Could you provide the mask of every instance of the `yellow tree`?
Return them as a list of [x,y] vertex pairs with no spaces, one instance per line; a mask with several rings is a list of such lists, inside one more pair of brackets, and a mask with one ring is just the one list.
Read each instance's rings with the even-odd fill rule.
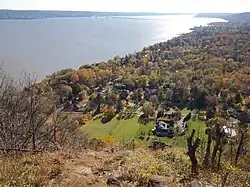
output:
[[75,83],[79,81],[79,77],[77,73],[75,72],[74,72],[71,77],[71,81]]

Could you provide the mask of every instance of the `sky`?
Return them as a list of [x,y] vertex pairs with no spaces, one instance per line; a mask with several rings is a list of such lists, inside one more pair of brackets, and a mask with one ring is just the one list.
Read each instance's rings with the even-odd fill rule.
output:
[[29,10],[64,10],[87,11],[111,11],[138,12],[165,12],[174,13],[172,12],[181,13],[189,13],[212,12],[226,12],[231,13],[246,12],[250,12],[250,0],[0,0],[0,9],[6,9]]

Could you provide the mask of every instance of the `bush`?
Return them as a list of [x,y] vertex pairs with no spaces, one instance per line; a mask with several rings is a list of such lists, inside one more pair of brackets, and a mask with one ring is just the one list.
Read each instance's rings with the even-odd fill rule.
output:
[[250,97],[249,97],[245,99],[245,103],[247,108],[250,109]]
[[91,117],[92,117],[90,113],[86,113],[88,114],[85,114],[81,116],[77,116],[75,119],[80,126],[83,125],[85,125],[87,121],[91,119]]
[[29,187],[34,186],[48,186],[48,181],[54,178],[60,177],[64,169],[64,165],[59,161],[51,155],[47,156],[38,154],[40,155],[30,155],[22,157],[0,157],[1,162],[0,167],[0,186],[25,186]]
[[104,117],[109,118],[107,119],[112,119],[113,118],[115,114],[115,110],[112,108],[110,109],[108,109],[108,110],[104,112]]
[[198,115],[198,119],[202,121],[205,121],[206,119],[206,111],[199,111]]
[[115,115],[115,109],[112,107],[104,107],[104,113],[103,117],[101,121],[103,122],[101,123],[106,123],[110,121],[111,119],[112,121],[112,119]]
[[163,176],[168,173],[166,173],[166,166],[163,161],[154,157],[154,155],[150,154],[144,150],[142,148],[141,150],[131,153],[128,157],[123,171],[122,178],[123,180],[136,182],[140,186],[146,186],[147,183],[150,176],[157,175],[161,175]]
[[105,145],[114,145],[115,144],[115,140],[112,136],[108,135],[109,136],[103,136],[101,140],[101,142]]

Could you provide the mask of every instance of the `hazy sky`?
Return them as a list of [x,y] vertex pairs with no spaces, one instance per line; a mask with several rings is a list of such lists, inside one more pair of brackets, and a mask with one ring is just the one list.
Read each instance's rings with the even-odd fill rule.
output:
[[139,11],[162,12],[189,12],[193,13],[202,12],[245,12],[250,11],[250,0],[0,0],[0,9],[17,9],[50,10],[81,10],[104,11]]

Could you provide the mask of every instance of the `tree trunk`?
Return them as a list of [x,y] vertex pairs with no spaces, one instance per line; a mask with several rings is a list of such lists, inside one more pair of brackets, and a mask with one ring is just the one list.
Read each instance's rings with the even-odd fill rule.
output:
[[198,162],[196,158],[196,157],[195,153],[197,148],[198,148],[200,143],[200,139],[198,138],[197,137],[195,141],[193,144],[194,133],[195,135],[195,130],[193,129],[191,134],[190,137],[187,138],[188,149],[188,153],[187,153],[190,158],[192,167],[191,168],[191,172],[194,174],[198,174],[197,168]]
[[221,157],[223,149],[222,148],[222,144],[219,148],[219,155],[217,165],[217,166],[218,171],[220,167]]
[[225,187],[227,181],[228,175],[228,173],[226,173],[222,180],[222,182],[221,187]]
[[33,109],[34,105],[34,100],[33,91],[32,94],[30,97],[30,125],[32,128],[32,150],[35,151],[36,149],[36,136],[35,138],[36,134],[36,130],[34,122],[34,118],[32,117],[34,117],[34,113]]
[[239,144],[237,150],[235,160],[235,165],[237,165],[238,160],[240,153],[240,151],[243,145],[244,136],[244,132],[241,132],[241,136]]
[[233,143],[231,138],[230,140],[230,162],[232,165],[233,161]]
[[191,152],[193,153],[189,154],[192,165],[191,170],[192,173],[197,174],[198,174],[197,167],[198,162],[196,158],[195,152]]
[[222,137],[218,136],[216,138],[216,143],[213,150],[212,157],[212,161],[213,165],[215,162],[216,156],[219,149],[220,144],[221,140],[221,138]]
[[207,167],[209,164],[209,162],[211,154],[211,144],[212,142],[211,129],[207,129],[208,139],[206,151],[205,156],[203,162],[203,166]]
[[54,115],[53,113],[54,117],[53,132],[53,140],[55,144],[57,141],[57,136],[56,138],[57,134],[57,127],[58,117],[57,110],[55,110]]
[[35,151],[36,150],[36,146],[35,133],[35,128],[33,123],[32,128],[32,150]]

